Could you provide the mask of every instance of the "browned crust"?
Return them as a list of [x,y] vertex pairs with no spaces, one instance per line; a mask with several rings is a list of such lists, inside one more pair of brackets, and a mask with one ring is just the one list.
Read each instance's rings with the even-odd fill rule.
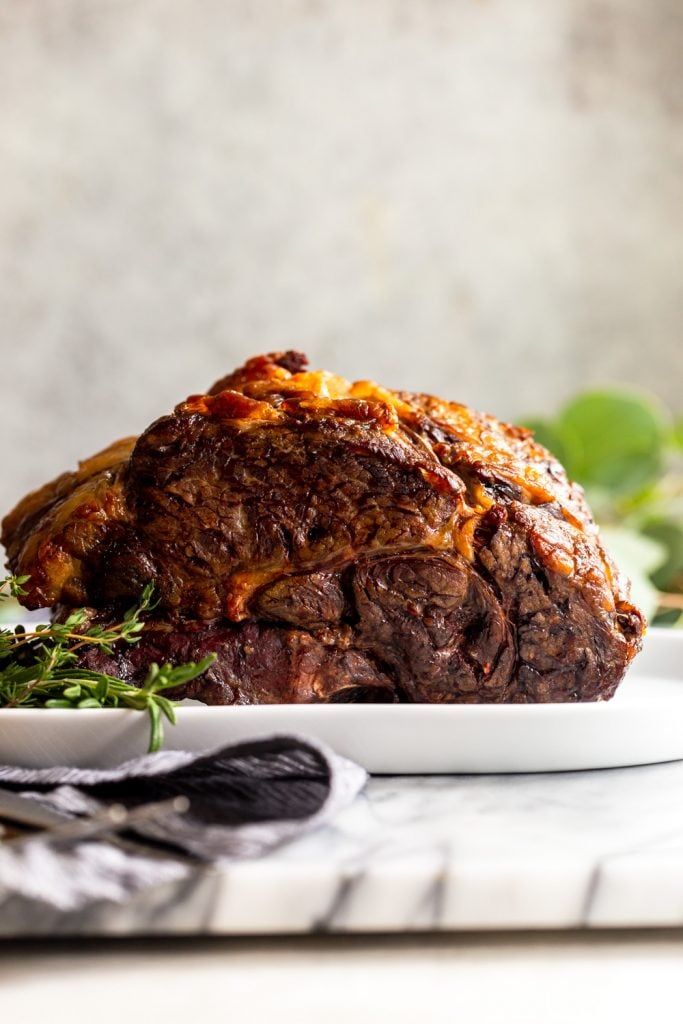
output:
[[[477,562],[480,538],[490,527],[491,517],[506,515],[525,528],[539,563],[559,577],[573,578],[602,615],[636,615],[628,597],[628,588],[603,550],[580,488],[570,483],[558,462],[525,430],[432,396],[387,390],[369,381],[352,382],[322,371],[310,372],[301,353],[287,352],[256,357],[212,387],[207,394],[193,395],[175,409],[174,417],[157,421],[138,440],[130,438],[117,442],[23,499],[2,521],[2,538],[12,572],[32,577],[25,601],[28,607],[93,602],[89,585],[94,573],[106,570],[98,561],[104,546],[120,552],[123,565],[129,549],[144,541],[144,532],[126,488],[131,472],[143,472],[145,455],[160,448],[168,422],[194,424],[203,421],[208,436],[238,437],[242,452],[248,451],[250,436],[276,436],[295,430],[323,450],[341,443],[368,457],[391,463],[434,494],[434,505],[425,517],[421,542],[434,551],[454,552],[470,563]],[[182,610],[203,619],[222,614],[236,622],[246,617],[251,597],[272,579],[314,567],[321,562],[321,550],[294,553],[284,543],[281,550],[246,564],[228,566],[222,608],[202,599]],[[391,538],[381,534],[364,541],[365,550],[392,550]],[[356,553],[331,549],[328,564],[338,566]],[[398,550],[415,542],[398,531],[394,547]],[[176,484],[176,496],[182,501],[182,480]]]

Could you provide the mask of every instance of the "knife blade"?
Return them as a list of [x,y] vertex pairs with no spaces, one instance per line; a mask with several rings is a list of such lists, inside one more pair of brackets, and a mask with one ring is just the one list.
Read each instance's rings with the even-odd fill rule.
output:
[[37,828],[48,829],[72,820],[70,816],[46,807],[40,804],[31,798],[25,797],[4,788],[0,787],[0,818],[14,823]]
[[120,804],[111,804],[87,818],[61,818],[60,822],[40,832],[7,839],[4,844],[16,848],[38,841],[54,844],[71,843],[86,839],[115,834],[124,830],[159,819],[169,814],[184,814],[189,808],[190,802],[186,796],[176,796],[171,798],[129,809]]

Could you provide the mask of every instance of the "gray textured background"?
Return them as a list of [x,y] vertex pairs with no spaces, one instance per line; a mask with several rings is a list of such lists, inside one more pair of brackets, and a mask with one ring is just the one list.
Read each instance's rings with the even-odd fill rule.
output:
[[683,289],[683,10],[680,0],[410,0],[288,0],[8,0],[0,5],[0,281],[3,433],[0,511],[33,486],[119,435],[134,432],[190,392],[201,389],[248,354],[293,344],[309,351],[314,363],[353,376],[374,376],[386,384],[435,391],[506,416],[554,407],[565,395],[590,382],[637,381],[681,408]]

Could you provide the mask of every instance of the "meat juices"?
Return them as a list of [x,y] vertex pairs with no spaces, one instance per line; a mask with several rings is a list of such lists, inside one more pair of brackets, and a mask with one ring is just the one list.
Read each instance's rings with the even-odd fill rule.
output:
[[360,701],[449,703],[587,701],[610,698],[640,645],[645,620],[629,600],[629,587],[605,552],[580,488],[568,481],[560,464],[527,432],[455,403],[308,370],[305,355],[288,352],[256,357],[202,395],[192,396],[137,437],[119,442],[24,499],[3,521],[2,536],[12,573],[31,576],[24,601],[28,608],[88,606],[97,620],[113,621],[151,579],[158,603],[137,646],[120,645],[112,657],[84,648],[83,664],[140,682],[151,662],[196,660],[213,650],[219,656],[210,670],[179,692],[211,704]]

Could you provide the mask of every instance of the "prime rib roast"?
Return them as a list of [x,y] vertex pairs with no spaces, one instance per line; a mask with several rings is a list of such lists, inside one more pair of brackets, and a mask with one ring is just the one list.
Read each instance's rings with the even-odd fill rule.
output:
[[258,357],[152,424],[139,438],[123,439],[27,497],[3,520],[2,535],[11,572],[30,576],[24,603],[29,609],[50,606],[57,617],[74,606],[87,606],[97,621],[114,621],[152,580],[158,602],[137,645],[122,644],[111,656],[84,647],[82,663],[139,683],[152,662],[184,663],[214,651],[218,657],[207,673],[178,692],[210,704],[365,701],[450,703],[588,701],[610,698],[639,646],[645,620],[629,599],[629,588],[606,553],[579,486],[569,482],[560,464],[524,430],[455,403],[308,370],[304,355],[287,352]]

